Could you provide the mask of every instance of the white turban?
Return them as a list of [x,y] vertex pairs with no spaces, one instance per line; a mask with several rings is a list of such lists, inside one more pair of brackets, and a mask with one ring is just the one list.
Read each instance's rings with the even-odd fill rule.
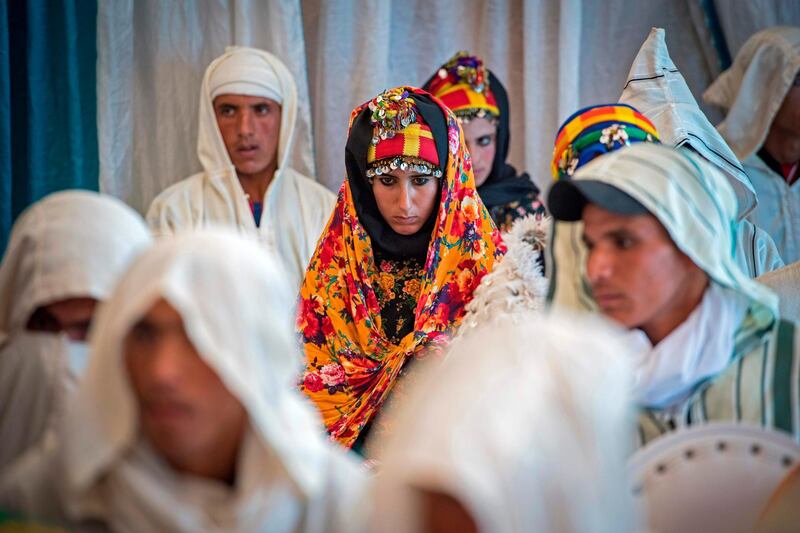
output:
[[233,47],[228,49],[223,61],[216,65],[209,79],[209,87],[212,100],[222,94],[231,94],[255,96],[272,99],[279,104],[283,104],[283,93],[280,80],[272,65],[264,59],[263,54],[251,49],[239,47]]

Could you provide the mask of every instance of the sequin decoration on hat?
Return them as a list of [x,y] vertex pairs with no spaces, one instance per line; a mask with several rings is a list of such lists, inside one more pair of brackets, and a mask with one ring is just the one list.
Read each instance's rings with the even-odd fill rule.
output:
[[439,178],[443,175],[436,146],[431,129],[423,120],[416,107],[413,97],[405,90],[399,87],[382,92],[369,103],[373,128],[373,135],[367,154],[368,169],[365,174],[369,180],[395,170],[406,170]]
[[554,180],[570,178],[578,168],[598,156],[637,142],[659,142],[658,132],[652,122],[634,108],[625,104],[602,104],[581,109],[568,118],[559,129],[556,139],[551,169]]
[[500,112],[495,98],[490,88],[488,74],[481,59],[464,51],[460,51],[441,67],[430,83],[430,92],[435,96],[441,99],[456,115],[464,123],[477,117],[489,119],[494,122],[499,118]]

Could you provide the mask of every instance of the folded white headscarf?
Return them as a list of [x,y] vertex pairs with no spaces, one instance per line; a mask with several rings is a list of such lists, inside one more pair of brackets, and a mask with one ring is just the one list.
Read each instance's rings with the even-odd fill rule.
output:
[[598,317],[529,312],[519,314],[520,319],[476,328],[453,344],[443,365],[429,369],[405,404],[400,405],[396,428],[379,457],[383,462],[375,485],[371,530],[385,532],[421,531],[424,513],[419,490],[450,495],[469,512],[481,532],[632,532],[635,520],[631,494],[626,486],[626,459],[632,445],[633,425],[631,394],[630,355],[620,341],[620,332]]
[[220,63],[210,73],[208,84],[212,100],[222,94],[233,94],[265,97],[276,101],[279,105],[283,103],[283,91],[281,80],[276,72],[276,68],[272,63],[265,61],[263,56],[257,53],[249,53],[246,48],[229,47],[225,52],[239,52],[229,55],[226,60]]

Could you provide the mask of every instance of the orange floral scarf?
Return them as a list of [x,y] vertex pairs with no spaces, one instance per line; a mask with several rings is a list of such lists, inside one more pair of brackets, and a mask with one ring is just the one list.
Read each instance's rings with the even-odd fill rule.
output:
[[[461,128],[454,115],[441,102],[420,89],[404,87],[409,93],[429,96],[443,112],[447,126],[448,147],[438,214],[428,248],[413,330],[397,344],[391,343],[383,333],[379,303],[374,288],[378,285],[380,273],[376,267],[370,238],[358,218],[348,177],[342,184],[334,210],[310,263],[301,289],[297,325],[303,341],[306,359],[301,388],[319,408],[331,437],[350,448],[363,429],[381,407],[407,359],[418,354],[425,348],[443,347],[459,324],[474,290],[505,251],[499,234],[476,191],[471,166]],[[351,113],[350,130],[356,117],[368,105],[367,101]]]

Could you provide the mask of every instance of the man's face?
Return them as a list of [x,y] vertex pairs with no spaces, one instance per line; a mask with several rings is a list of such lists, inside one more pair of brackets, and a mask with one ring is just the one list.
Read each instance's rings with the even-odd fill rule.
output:
[[263,97],[227,94],[216,96],[213,103],[218,126],[230,158],[238,174],[249,176],[267,173],[271,177],[277,167],[277,153],[280,134],[281,116],[281,107],[273,100]]
[[219,456],[237,452],[247,420],[246,411],[236,397],[231,394],[216,374],[201,358],[187,336],[181,317],[175,309],[164,300],[159,300],[132,329],[124,341],[125,360],[130,380],[139,406],[141,429],[151,443],[175,469],[201,474],[214,470],[214,465],[227,462],[231,458]]
[[776,136],[783,142],[770,144],[770,150],[775,158],[782,163],[791,164],[800,160],[800,75],[798,75],[789,90],[776,114],[770,129],[770,136]]
[[586,269],[593,296],[603,314],[628,328],[640,328],[653,339],[650,332],[667,327],[666,333],[681,323],[696,304],[698,287],[704,289],[707,278],[704,272],[676,247],[667,232],[654,216],[648,214],[625,216],[607,211],[593,204],[587,204],[583,211],[584,233],[583,238],[588,250]]

